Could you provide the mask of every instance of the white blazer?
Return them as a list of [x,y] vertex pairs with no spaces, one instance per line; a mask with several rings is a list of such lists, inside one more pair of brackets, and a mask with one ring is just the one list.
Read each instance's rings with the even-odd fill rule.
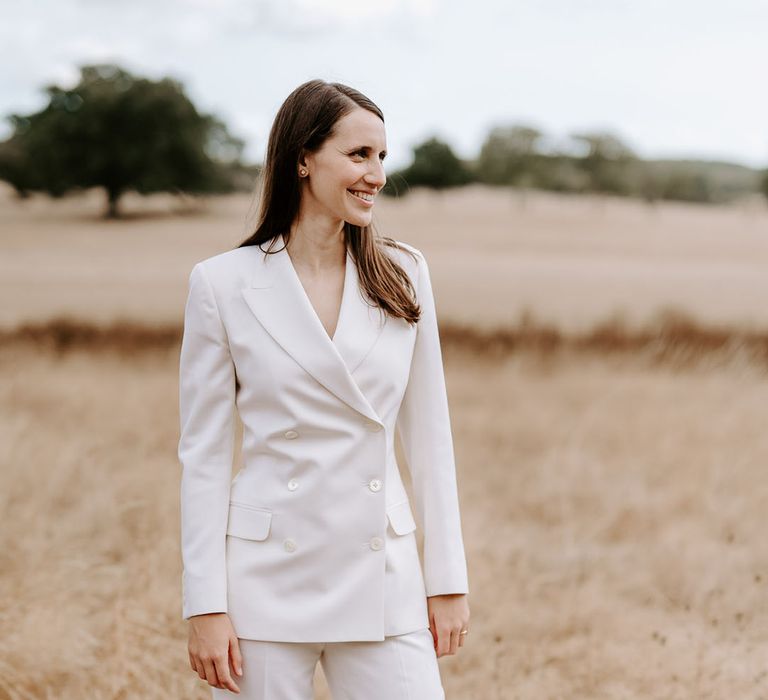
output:
[[[348,250],[340,315],[332,340],[323,328],[279,235],[276,254],[267,255],[257,246],[238,247],[196,263],[191,272],[180,356],[180,437],[183,618],[210,612],[228,612],[238,638],[292,642],[377,641],[429,626],[426,596],[468,592],[451,430],[433,295],[426,260],[417,248],[418,263],[405,252],[389,249],[413,281],[423,313],[416,327],[370,306],[362,296],[355,265]],[[397,428],[411,475],[416,521],[396,461],[393,438]],[[231,479],[235,431],[235,406],[243,423],[243,468]],[[424,536],[422,570],[415,535],[417,523]]]

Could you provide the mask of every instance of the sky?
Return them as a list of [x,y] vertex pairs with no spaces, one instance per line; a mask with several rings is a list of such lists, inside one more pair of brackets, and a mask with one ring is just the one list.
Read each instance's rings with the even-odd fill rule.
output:
[[[133,73],[154,79],[170,76],[180,81],[199,110],[217,115],[246,143],[245,160],[262,161],[272,120],[284,98],[297,86],[313,77],[352,85],[373,100],[384,112],[390,169],[408,165],[414,147],[432,135],[447,141],[461,158],[475,158],[492,127],[528,124],[545,133],[545,148],[567,148],[569,133],[609,130],[642,158],[695,158],[730,161],[761,168],[768,167],[768,90],[764,88],[768,56],[768,3],[763,0],[528,0],[380,0],[374,3],[325,0],[38,0],[28,3],[0,0],[2,64],[0,71],[0,115],[35,112],[45,104],[44,85],[75,86],[82,64],[114,62]],[[10,124],[3,118],[0,139],[10,135]]]

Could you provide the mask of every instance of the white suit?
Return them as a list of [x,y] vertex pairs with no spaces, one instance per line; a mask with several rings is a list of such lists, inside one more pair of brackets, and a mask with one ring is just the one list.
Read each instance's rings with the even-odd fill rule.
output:
[[[333,340],[326,333],[278,236],[275,254],[265,255],[268,245],[239,247],[199,262],[191,270],[180,359],[180,398],[181,526],[183,570],[183,618],[210,612],[228,612],[238,638],[290,642],[374,641],[428,627],[426,596],[469,592],[461,528],[452,439],[434,302],[427,263],[415,247],[418,263],[406,253],[387,248],[412,279],[423,314],[416,327],[370,306],[363,298],[354,261],[348,251],[342,304]],[[395,459],[394,436],[397,428],[411,474],[416,521]],[[235,428],[235,405],[243,423],[243,467],[231,481]],[[418,521],[424,537],[422,570],[414,534]]]

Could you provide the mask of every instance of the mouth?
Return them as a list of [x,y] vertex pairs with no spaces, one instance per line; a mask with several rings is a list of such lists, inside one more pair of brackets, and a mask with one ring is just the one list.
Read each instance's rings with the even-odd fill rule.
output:
[[347,190],[354,199],[364,205],[368,207],[372,207],[374,203],[374,195],[372,194],[359,191],[351,190]]

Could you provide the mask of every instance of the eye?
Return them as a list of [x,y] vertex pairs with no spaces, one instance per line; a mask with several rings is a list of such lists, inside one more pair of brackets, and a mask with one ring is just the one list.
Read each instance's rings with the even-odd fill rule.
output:
[[[350,153],[350,155],[355,156],[359,156],[364,158],[367,157],[367,151],[364,149],[360,149],[360,150]],[[384,151],[379,157],[382,162],[385,160],[387,154]]]

